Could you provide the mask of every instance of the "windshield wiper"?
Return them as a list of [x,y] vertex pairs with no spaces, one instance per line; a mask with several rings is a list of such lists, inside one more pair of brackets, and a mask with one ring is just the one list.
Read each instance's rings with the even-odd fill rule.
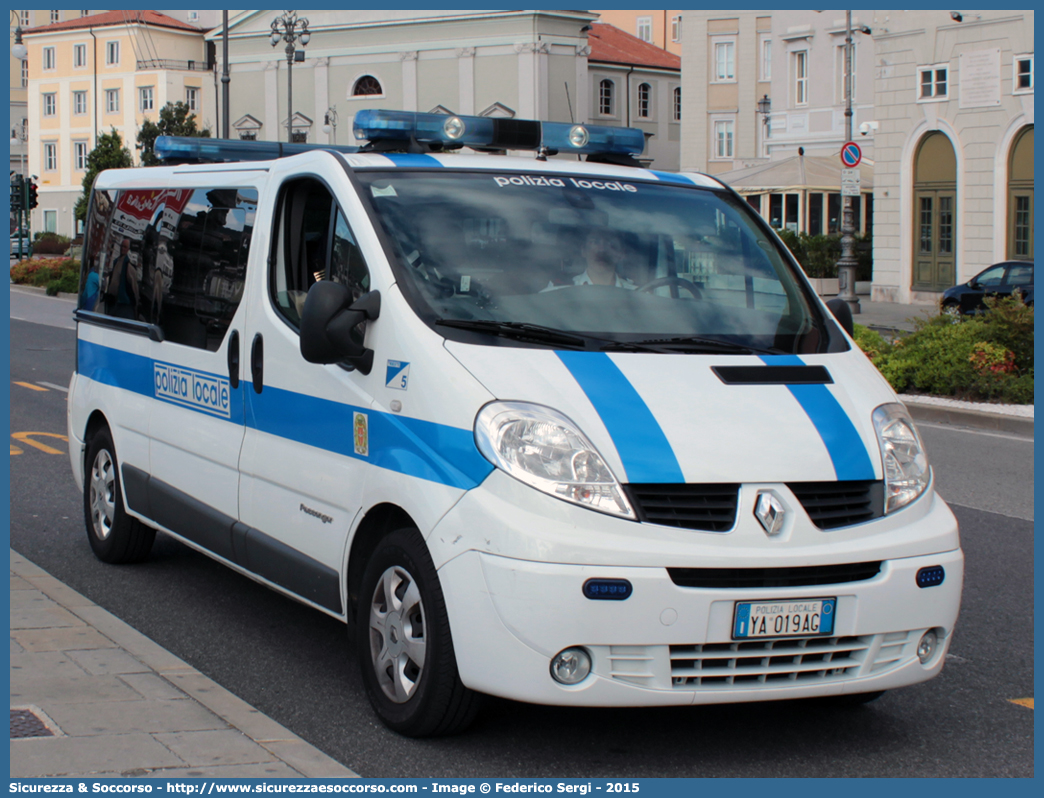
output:
[[436,319],[434,325],[481,332],[502,337],[579,349],[585,349],[587,339],[569,334],[563,331],[528,323],[487,320]]
[[697,352],[713,354],[717,353],[742,354],[785,354],[781,350],[769,348],[762,348],[701,336],[680,336],[671,338],[653,339],[645,339],[620,345],[624,348],[629,345],[659,349],[663,351],[678,351]]

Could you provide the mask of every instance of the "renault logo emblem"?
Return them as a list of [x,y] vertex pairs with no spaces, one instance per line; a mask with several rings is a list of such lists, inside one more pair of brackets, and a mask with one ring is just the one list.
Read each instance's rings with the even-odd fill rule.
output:
[[767,491],[763,491],[758,493],[754,513],[768,536],[775,536],[783,530],[785,515],[785,508],[778,498],[772,493]]

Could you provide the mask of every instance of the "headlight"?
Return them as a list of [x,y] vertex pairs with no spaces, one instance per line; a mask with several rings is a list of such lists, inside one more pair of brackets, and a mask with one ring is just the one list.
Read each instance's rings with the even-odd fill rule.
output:
[[588,508],[634,520],[636,516],[614,475],[595,448],[569,419],[551,408],[533,404],[512,402],[494,402],[484,407],[476,418],[475,435],[478,448],[491,463],[522,482],[553,496]]
[[881,451],[885,482],[885,512],[889,513],[908,504],[920,496],[927,488],[930,478],[930,468],[927,457],[911,418],[902,404],[886,404],[875,409],[872,416]]

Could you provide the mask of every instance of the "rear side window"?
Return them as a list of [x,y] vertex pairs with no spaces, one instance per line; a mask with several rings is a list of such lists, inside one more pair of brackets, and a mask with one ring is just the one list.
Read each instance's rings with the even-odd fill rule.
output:
[[164,194],[162,206],[146,233],[149,239],[143,268],[139,318],[160,326],[166,341],[214,351],[219,348],[242,297],[257,204],[257,191],[251,188],[217,188],[213,189],[168,189]]
[[85,231],[85,243],[78,304],[79,309],[93,312],[102,311],[101,292],[102,275],[107,273],[111,265],[107,263],[108,257],[106,242],[115,205],[116,191],[98,190],[93,193]]

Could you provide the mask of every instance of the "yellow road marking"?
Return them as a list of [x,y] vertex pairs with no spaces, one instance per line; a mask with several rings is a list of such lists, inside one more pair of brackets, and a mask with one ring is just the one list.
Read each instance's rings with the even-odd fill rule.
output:
[[41,391],[46,392],[49,390],[46,388],[29,383],[26,382],[14,381],[14,384],[36,391]]
[[54,454],[61,455],[66,453],[35,440],[30,436],[42,436],[56,438],[68,442],[68,438],[66,436],[54,433],[42,432],[18,432],[11,434],[11,437],[21,442],[34,447],[48,454]]
[[1034,698],[1023,698],[1021,699],[1011,699],[1010,702],[1018,705],[1027,707],[1033,710],[1034,706]]
[[13,457],[13,455],[20,455],[24,451],[17,447],[12,444],[10,448],[10,453]]

